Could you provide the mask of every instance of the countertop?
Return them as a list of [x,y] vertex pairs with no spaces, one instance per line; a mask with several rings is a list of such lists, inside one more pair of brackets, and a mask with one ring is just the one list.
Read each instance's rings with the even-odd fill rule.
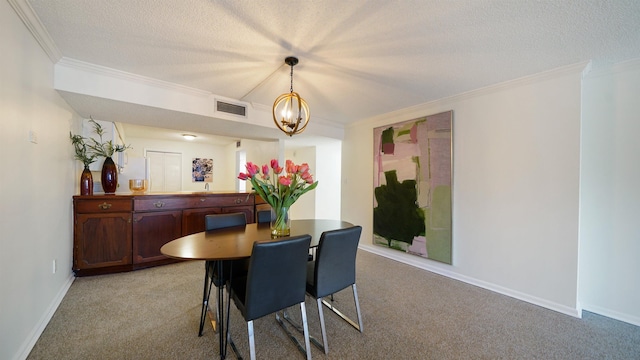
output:
[[123,193],[109,194],[99,193],[92,195],[74,195],[73,198],[114,198],[137,197],[156,197],[179,196],[191,196],[236,195],[242,195],[249,196],[253,194],[245,192],[241,193],[233,191],[179,191],[177,192],[158,192],[130,193]]

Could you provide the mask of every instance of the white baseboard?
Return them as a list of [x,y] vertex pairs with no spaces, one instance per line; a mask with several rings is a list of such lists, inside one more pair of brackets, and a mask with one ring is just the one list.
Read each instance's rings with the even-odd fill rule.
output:
[[56,311],[75,279],[75,277],[72,272],[69,277],[51,303],[48,308],[24,342],[14,358],[14,360],[24,360],[26,359]]
[[592,312],[597,314],[628,323],[636,326],[640,326],[640,317],[638,317],[627,314],[622,313],[601,307],[589,304],[583,304],[583,309],[586,311]]
[[428,271],[473,285],[542,307],[574,317],[581,318],[583,312],[578,308],[573,308],[560,304],[507,288],[464,275],[435,266],[433,266],[416,256],[412,255],[408,255],[398,251],[389,250],[379,246],[367,245],[361,244],[358,248],[366,251],[394,260]]

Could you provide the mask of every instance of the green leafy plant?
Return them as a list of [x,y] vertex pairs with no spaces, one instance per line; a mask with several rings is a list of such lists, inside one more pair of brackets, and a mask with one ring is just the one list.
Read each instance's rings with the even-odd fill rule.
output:
[[88,121],[93,124],[94,129],[94,133],[98,135],[100,139],[100,141],[93,138],[89,138],[86,144],[87,147],[92,154],[101,157],[112,157],[115,152],[122,152],[131,147],[127,145],[114,145],[113,140],[103,141],[104,130],[100,124],[96,122],[92,119]]
[[81,161],[86,168],[92,163],[96,161],[97,156],[89,151],[86,141],[87,139],[82,136],[78,135],[73,135],[70,131],[70,139],[74,148],[75,153],[74,156],[75,159]]

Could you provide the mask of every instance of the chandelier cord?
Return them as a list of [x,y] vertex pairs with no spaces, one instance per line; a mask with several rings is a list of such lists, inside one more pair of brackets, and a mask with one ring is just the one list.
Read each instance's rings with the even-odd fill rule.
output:
[[291,65],[290,78],[290,92],[293,93],[293,65]]

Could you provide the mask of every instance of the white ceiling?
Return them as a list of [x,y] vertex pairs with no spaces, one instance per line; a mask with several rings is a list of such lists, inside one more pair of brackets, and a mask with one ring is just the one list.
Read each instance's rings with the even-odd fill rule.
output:
[[316,1],[264,0],[259,1],[151,0],[120,0],[98,1],[74,0],[9,0],[15,3],[31,6],[61,55],[65,57],[207,91],[233,99],[270,106],[278,95],[289,91],[289,69],[283,58],[293,55],[301,61],[294,69],[294,89],[307,99],[313,118],[339,124],[347,124],[400,109],[563,66],[591,60],[594,68],[640,57],[640,0],[395,0],[320,0]]

